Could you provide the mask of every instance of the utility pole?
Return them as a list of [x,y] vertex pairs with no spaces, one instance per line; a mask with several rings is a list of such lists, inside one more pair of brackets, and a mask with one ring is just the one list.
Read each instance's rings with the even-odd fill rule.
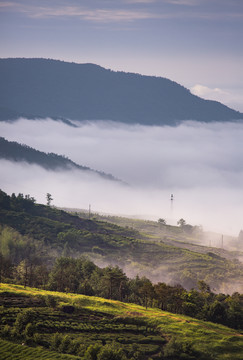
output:
[[89,203],[89,220],[91,217],[91,205]]
[[170,197],[171,203],[171,211],[173,211],[173,204],[174,196],[175,195],[171,194],[171,199]]
[[170,201],[170,215],[172,223],[173,221],[173,217],[174,219],[173,212],[173,208],[174,196],[175,195],[171,194]]

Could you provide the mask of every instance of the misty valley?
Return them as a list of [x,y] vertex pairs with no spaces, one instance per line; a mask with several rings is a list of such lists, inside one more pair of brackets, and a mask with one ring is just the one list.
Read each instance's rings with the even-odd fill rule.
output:
[[[103,353],[108,352],[111,359],[132,359],[135,355],[139,359],[185,359],[223,358],[215,339],[210,354],[203,345],[204,339],[197,346],[192,336],[188,337],[188,329],[184,329],[184,323],[198,322],[198,328],[208,327],[209,322],[228,326],[227,330],[214,330],[224,336],[228,345],[228,336],[235,337],[232,350],[229,344],[226,354],[234,350],[237,360],[237,349],[241,349],[242,318],[242,305],[243,267],[238,258],[242,244],[242,233],[237,237],[226,237],[227,246],[206,246],[202,243],[216,241],[218,234],[204,233],[200,227],[187,224],[184,219],[180,219],[177,226],[167,225],[165,220],[160,218],[156,222],[95,213],[73,209],[59,209],[50,205],[53,200],[49,192],[46,197],[47,205],[37,204],[35,199],[29,195],[17,194],[9,195],[0,191],[0,208],[1,224],[0,233],[1,257],[0,278],[2,283],[0,289],[1,334],[0,349],[7,349],[5,339],[33,347],[33,356],[46,356],[44,352],[38,355],[34,352],[35,347],[53,351],[47,355],[56,358],[55,351],[87,360],[92,352],[100,353],[100,359],[106,358]],[[156,320],[147,311],[165,311],[169,322],[166,326]],[[169,320],[175,318],[185,333],[178,337]],[[127,304],[127,312],[122,313],[123,309],[118,304]],[[103,299],[104,304],[94,303],[94,299]],[[129,310],[130,304],[139,308]],[[70,293],[79,295],[69,298]]]
[[78,64],[46,59],[0,59],[0,303],[0,358],[6,360],[62,359],[67,360],[242,360],[243,346],[243,147],[243,114],[215,101],[206,100],[194,95],[186,88],[169,79],[109,70],[94,64]]
[[[60,121],[20,119],[16,122],[1,122],[0,155],[2,189],[0,193],[0,310],[1,314],[0,333],[0,354],[27,359],[26,348],[29,352],[29,358],[74,359],[212,359],[241,359],[242,348],[243,300],[243,240],[240,185],[241,173],[232,161],[241,151],[237,146],[243,130],[241,123],[202,125],[188,122],[174,128],[158,127],[154,128],[121,124],[88,122],[74,127]],[[226,141],[229,156],[222,160],[225,149],[217,150]],[[206,145],[216,150],[213,154],[206,149]],[[183,151],[174,141],[183,144]],[[205,152],[200,152],[203,144]]]

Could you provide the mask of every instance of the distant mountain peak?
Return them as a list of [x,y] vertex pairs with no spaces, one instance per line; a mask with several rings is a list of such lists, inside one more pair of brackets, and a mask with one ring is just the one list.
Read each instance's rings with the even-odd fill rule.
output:
[[0,59],[0,120],[5,120],[17,118],[19,113],[27,117],[40,118],[48,117],[75,120],[112,120],[116,122],[145,124],[150,125],[174,125],[179,122],[187,120],[204,121],[202,122],[243,120],[243,114],[215,101],[206,100],[192,94],[189,90],[173,81],[162,77],[148,76],[106,69],[98,65],[89,63],[83,64],[70,63],[58,60],[36,58],[32,59],[18,58]]

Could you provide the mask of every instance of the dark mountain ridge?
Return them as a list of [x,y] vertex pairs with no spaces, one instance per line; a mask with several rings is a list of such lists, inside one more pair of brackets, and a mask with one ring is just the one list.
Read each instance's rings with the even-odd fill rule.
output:
[[16,162],[26,162],[30,164],[36,164],[48,170],[54,171],[59,169],[60,170],[70,170],[75,169],[83,171],[88,171],[95,174],[100,176],[108,180],[119,181],[114,177],[110,174],[105,173],[100,171],[94,170],[86,166],[82,166],[77,164],[68,158],[62,155],[58,155],[54,153],[46,153],[35,149],[26,145],[20,144],[13,141],[9,141],[2,137],[0,137],[0,158]]
[[83,64],[69,63],[57,60],[41,59],[10,58],[8,59],[0,59],[0,120],[9,120],[3,117],[16,118],[18,114],[24,114],[28,117],[42,117],[65,118],[73,120],[110,120],[128,123],[136,123],[152,125],[174,124],[186,120],[194,120],[207,122],[214,121],[220,121],[243,120],[243,114],[229,108],[221,103],[202,99],[190,93],[188,89],[166,78],[150,76],[143,76],[138,74],[112,71],[93,64]]

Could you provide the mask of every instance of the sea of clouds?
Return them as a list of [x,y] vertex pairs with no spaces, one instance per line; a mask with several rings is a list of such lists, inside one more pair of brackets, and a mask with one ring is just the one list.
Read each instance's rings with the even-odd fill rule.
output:
[[[0,188],[9,194],[21,192],[35,197],[38,202],[46,203],[46,192],[52,193],[54,206],[88,209],[90,203],[92,211],[124,215],[133,215],[150,219],[165,218],[169,224],[175,224],[181,218],[193,225],[202,225],[204,229],[235,235],[243,228],[243,148],[242,144],[243,134],[243,123],[200,123],[191,121],[185,122],[175,127],[163,126],[149,126],[117,124],[109,121],[76,122],[76,128],[50,119],[42,120],[33,120],[19,119],[16,123],[0,122],[0,135],[10,141],[16,141],[42,151],[65,155],[78,164],[109,173],[127,183],[128,185],[104,180],[98,176],[76,170],[72,171],[48,171],[38,166],[1,160]],[[174,195],[173,207],[171,206],[170,195]]]

